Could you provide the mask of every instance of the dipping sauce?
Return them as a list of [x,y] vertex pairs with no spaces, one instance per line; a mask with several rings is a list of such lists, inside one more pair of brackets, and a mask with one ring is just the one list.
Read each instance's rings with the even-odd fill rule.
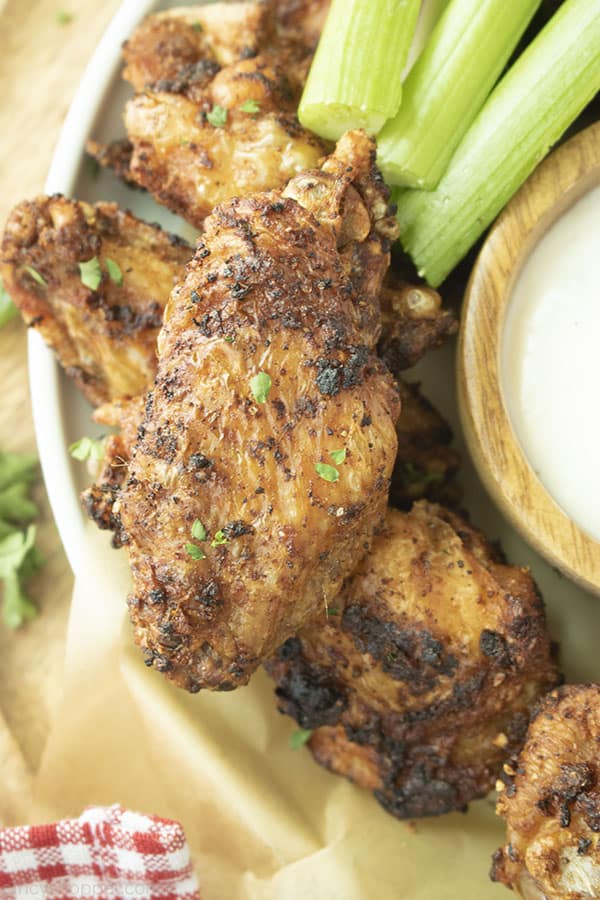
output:
[[600,188],[596,188],[585,195],[554,224],[534,249],[518,279],[509,304],[502,345],[502,377],[506,403],[514,428],[529,462],[548,491],[568,515],[595,539],[600,540]]

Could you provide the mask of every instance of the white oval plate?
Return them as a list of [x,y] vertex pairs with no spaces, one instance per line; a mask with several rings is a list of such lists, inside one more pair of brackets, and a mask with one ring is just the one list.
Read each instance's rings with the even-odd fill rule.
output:
[[[104,142],[122,136],[121,112],[130,90],[120,79],[121,45],[144,15],[156,8],[177,5],[146,0],[125,0],[105,33],[86,70],[62,130],[46,184],[47,193],[59,192],[92,202],[102,199],[117,201],[145,220],[157,222],[189,239],[194,236],[189,226],[153,202],[146,194],[130,190],[104,170],[94,180],[85,155],[85,141],[91,136]],[[597,653],[597,635],[600,631],[600,603],[553,570],[523,542],[492,504],[473,469],[461,439],[454,387],[454,343],[432,354],[409,375],[414,380],[420,380],[428,397],[438,406],[454,428],[457,448],[463,453],[464,465],[461,481],[464,487],[464,505],[474,521],[491,539],[500,539],[510,561],[530,566],[547,602],[552,636],[562,642],[562,667],[570,681],[600,680],[600,666]],[[60,369],[39,335],[32,331],[29,337],[29,370],[36,436],[49,499],[68,559],[76,576],[88,575],[98,553],[98,540],[81,510],[78,495],[90,479],[85,467],[69,458],[66,447],[84,434],[99,433],[90,420],[90,408]],[[484,885],[473,885],[474,895],[487,895]],[[109,591],[110,572],[103,573]]]

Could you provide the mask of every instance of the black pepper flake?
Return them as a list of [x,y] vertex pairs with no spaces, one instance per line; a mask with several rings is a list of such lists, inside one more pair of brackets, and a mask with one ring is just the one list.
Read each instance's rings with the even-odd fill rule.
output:
[[578,844],[577,852],[579,856],[583,856],[587,854],[592,844],[592,840],[585,838],[580,838]]
[[196,304],[200,302],[201,298],[197,291],[193,290],[192,289],[190,296],[191,302],[195,303]]
[[190,466],[195,469],[204,469],[212,467],[213,463],[212,461],[200,452],[196,452],[190,456]]

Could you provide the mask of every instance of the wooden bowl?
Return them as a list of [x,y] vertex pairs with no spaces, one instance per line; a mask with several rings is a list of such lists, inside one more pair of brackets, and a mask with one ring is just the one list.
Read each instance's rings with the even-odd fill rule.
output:
[[514,526],[537,551],[581,586],[600,594],[600,544],[580,528],[555,501],[533,471],[514,431],[503,394],[501,374],[501,348],[506,313],[514,284],[532,249],[553,223],[586,192],[600,184],[600,121],[579,134],[550,155],[534,172],[502,213],[487,238],[471,275],[464,302],[458,352],[458,391],[460,412],[466,440],[481,478],[495,501]]

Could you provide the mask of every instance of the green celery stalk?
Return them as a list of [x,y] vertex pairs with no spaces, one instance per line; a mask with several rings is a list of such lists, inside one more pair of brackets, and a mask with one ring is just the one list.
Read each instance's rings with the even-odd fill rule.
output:
[[378,137],[378,162],[386,180],[392,184],[433,190],[445,172],[453,153],[484,103],[542,0],[452,0],[436,26],[422,53],[408,75],[403,87],[402,105],[394,119],[388,121]]
[[401,241],[423,277],[434,287],[439,285],[462,258],[544,156],[600,88],[600,0],[565,0],[555,15],[515,63],[496,87],[456,151],[444,176],[435,191],[405,190],[398,197],[398,217],[401,227]]
[[402,75],[417,22],[420,0],[333,0],[309,74],[298,111],[300,121],[307,128],[327,139],[336,140],[346,131],[353,128],[364,128],[369,134],[376,134],[387,119],[395,115],[400,105],[402,94]]

